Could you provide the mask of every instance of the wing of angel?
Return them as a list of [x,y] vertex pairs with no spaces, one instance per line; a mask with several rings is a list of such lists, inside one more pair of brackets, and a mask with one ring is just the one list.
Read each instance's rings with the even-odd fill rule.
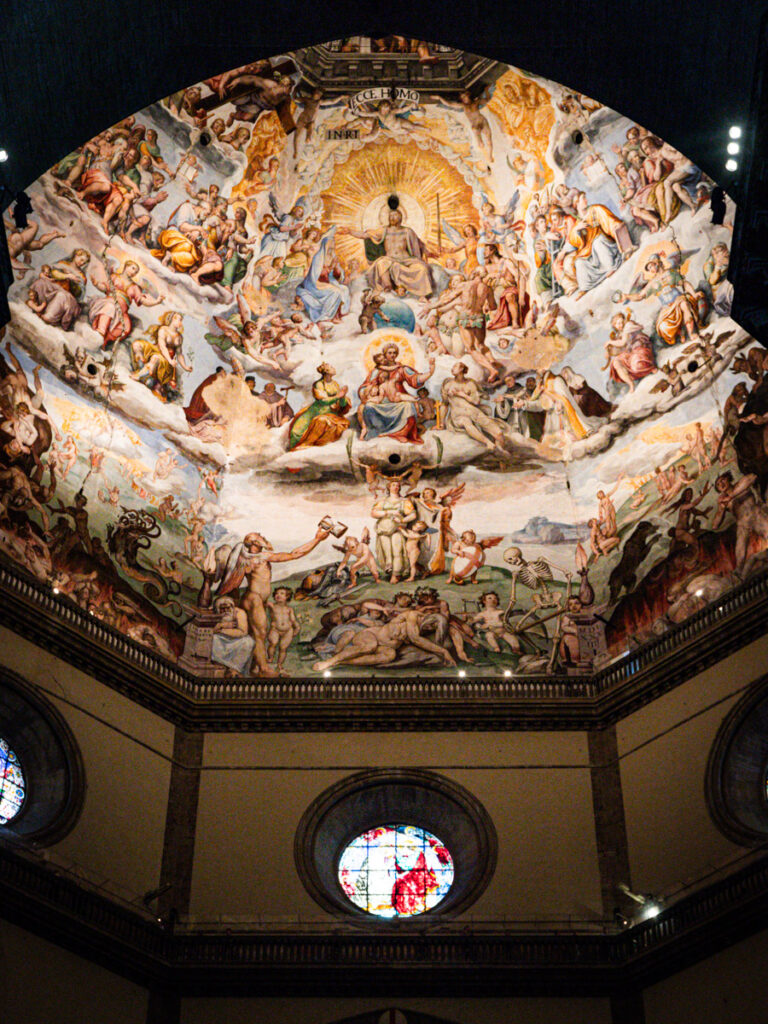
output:
[[378,472],[372,465],[363,465],[366,483],[369,487],[376,484],[379,474]]
[[243,579],[244,548],[242,543],[238,543],[234,547],[227,544],[221,545],[214,550],[213,569],[216,574],[216,579],[221,581],[218,594],[222,595],[238,589]]
[[245,369],[241,361],[236,357],[237,356],[232,355],[230,357],[230,362],[234,371],[235,375],[241,378],[245,378]]
[[282,215],[274,192],[270,191],[268,194],[268,199],[270,208],[273,214],[278,222]]
[[241,345],[241,337],[240,333],[230,321],[214,315],[214,320],[217,326],[234,345]]
[[367,526],[363,528],[360,539],[362,544],[367,545],[370,543],[370,532]]
[[665,392],[670,386],[668,379],[663,379],[654,385],[649,392],[652,394]]
[[456,504],[463,494],[466,484],[462,483],[456,487],[448,490],[440,496],[441,503],[448,499],[448,503],[452,506]]
[[513,193],[506,206],[503,213],[505,220],[510,219],[513,217],[519,201],[519,195],[520,197],[519,189],[516,189]]
[[454,246],[461,246],[464,241],[460,232],[444,218],[441,218],[441,226],[447,237]]
[[485,550],[497,546],[503,540],[503,536],[492,536],[494,537],[485,538],[479,541],[480,546]]

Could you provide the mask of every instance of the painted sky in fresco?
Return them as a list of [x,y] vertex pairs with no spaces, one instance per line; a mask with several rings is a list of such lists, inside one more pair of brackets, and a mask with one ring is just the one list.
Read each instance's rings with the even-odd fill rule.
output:
[[29,187],[33,211],[26,231],[7,224],[15,274],[0,380],[1,555],[141,644],[203,677],[477,673],[585,673],[679,622],[762,567],[768,529],[762,352],[729,317],[731,288],[726,276],[734,213],[729,201],[724,226],[710,224],[711,181],[671,146],[598,102],[515,68],[417,40],[353,38],[237,68],[166,98],[86,142]]

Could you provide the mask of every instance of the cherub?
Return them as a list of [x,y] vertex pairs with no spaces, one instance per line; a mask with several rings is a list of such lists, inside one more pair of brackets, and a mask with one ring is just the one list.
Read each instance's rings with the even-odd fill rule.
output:
[[120,487],[116,484],[110,488],[106,489],[99,488],[97,494],[99,500],[103,503],[108,504],[113,507],[117,507],[120,502]]
[[429,527],[426,521],[418,520],[409,528],[401,527],[399,532],[405,539],[405,548],[410,570],[410,574],[407,578],[408,582],[416,580],[419,559],[421,552],[421,543]]
[[384,304],[385,300],[381,293],[374,289],[368,288],[363,291],[361,298],[362,307],[358,320],[360,327],[360,332],[364,334],[371,333],[376,327],[376,323],[374,317],[377,315],[386,322],[390,322],[390,318],[381,311],[381,308]]
[[451,546],[451,550],[454,556],[449,575],[448,582],[458,585],[475,582],[479,570],[485,565],[486,555],[486,550],[499,544],[503,538],[498,536],[478,540],[474,530],[465,530]]
[[439,318],[437,312],[432,311],[426,317],[424,328],[417,328],[428,340],[425,347],[427,352],[437,352],[438,354],[451,355],[444,342],[439,329]]
[[349,536],[345,539],[343,546],[334,545],[335,549],[343,552],[343,558],[336,571],[336,576],[341,577],[346,566],[354,559],[356,560],[350,565],[350,589],[356,585],[357,575],[363,568],[367,568],[373,577],[375,582],[379,583],[380,577],[377,565],[369,546],[370,540],[370,532],[365,526],[358,541],[357,537]]
[[520,653],[521,647],[517,636],[507,628],[505,620],[505,613],[500,607],[499,595],[494,591],[488,591],[481,595],[478,603],[481,610],[470,616],[469,621],[480,634],[488,647],[495,652],[501,652],[500,640],[504,640],[513,652]]
[[290,588],[283,586],[275,587],[272,598],[265,602],[270,613],[270,627],[267,637],[268,649],[267,656],[269,661],[273,661],[277,652],[276,670],[282,672],[289,645],[300,631],[300,625],[289,603],[293,597],[293,593]]

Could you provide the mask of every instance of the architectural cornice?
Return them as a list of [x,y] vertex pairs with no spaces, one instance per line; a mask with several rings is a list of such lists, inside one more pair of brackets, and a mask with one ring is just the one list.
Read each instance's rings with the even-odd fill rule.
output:
[[6,846],[0,846],[0,914],[12,922],[135,981],[175,989],[181,995],[338,995],[364,989],[371,995],[561,995],[604,996],[653,983],[763,928],[768,910],[768,857],[667,908],[660,916],[622,931],[607,927],[603,933],[474,929],[465,934],[458,919],[452,927],[427,925],[401,933],[337,929],[332,922],[321,931],[170,930],[148,915],[119,905]]
[[345,676],[334,679],[241,679],[208,681],[196,677],[127,638],[35,580],[3,565],[0,569],[0,623],[164,717],[190,730],[222,731],[477,730],[578,729],[601,728],[616,721],[765,634],[768,617],[768,573],[753,578],[655,640],[631,652],[594,675],[566,676],[522,676],[494,679],[487,676],[403,678],[383,675],[374,681]]

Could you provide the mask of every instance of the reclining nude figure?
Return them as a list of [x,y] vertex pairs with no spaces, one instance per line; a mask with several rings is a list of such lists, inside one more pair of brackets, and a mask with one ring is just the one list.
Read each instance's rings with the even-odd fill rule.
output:
[[326,671],[340,664],[377,666],[390,664],[396,660],[400,649],[406,642],[439,657],[445,664],[451,666],[456,664],[451,654],[443,647],[420,635],[421,622],[426,613],[422,608],[407,608],[383,625],[367,627],[359,632],[345,634],[340,638],[336,653],[328,659],[316,662],[313,667],[317,671]]

